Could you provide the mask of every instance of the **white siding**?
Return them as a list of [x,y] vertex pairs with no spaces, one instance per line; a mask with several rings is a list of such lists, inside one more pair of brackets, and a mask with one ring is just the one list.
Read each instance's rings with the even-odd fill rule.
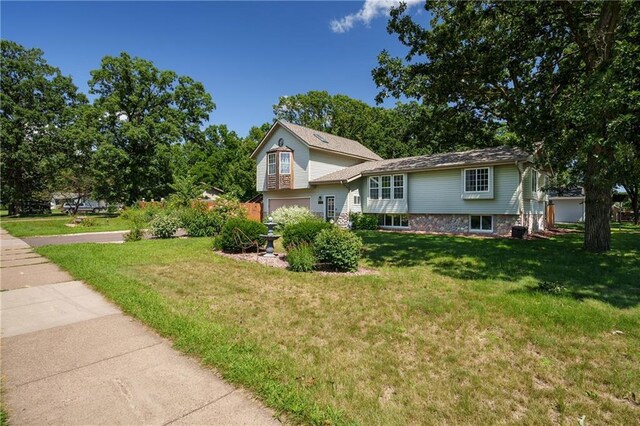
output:
[[584,198],[577,198],[565,199],[555,198],[553,201],[555,205],[555,218],[556,222],[575,223],[584,221]]
[[362,160],[346,157],[335,154],[315,150],[311,150],[309,157],[309,180],[313,180],[319,178],[328,174],[354,165],[362,162]]
[[518,191],[519,174],[515,165],[505,165],[503,166],[494,166],[493,175],[493,183],[494,199],[486,199],[470,200],[462,198],[462,174],[460,169],[433,171],[412,173],[408,175],[408,212],[415,214],[518,214]]
[[[369,198],[369,176],[363,177],[361,186],[362,194],[362,208],[364,213],[408,213],[408,201],[409,193],[408,189],[410,184],[410,175],[404,174],[404,199],[382,199],[374,200]],[[393,175],[390,176],[393,182]],[[393,197],[393,188],[391,194]]]
[[[348,207],[350,212],[358,213],[362,212],[362,198],[360,195],[360,189],[358,184],[354,188],[352,185],[349,195],[348,203]],[[354,201],[354,197],[357,197],[355,196],[360,196],[360,204],[355,205]]]
[[[336,215],[342,213],[349,214],[348,197],[349,191],[345,186],[337,184],[335,185],[320,185],[310,189],[290,190],[272,191],[264,192],[263,197],[263,201],[265,208],[265,212],[268,208],[268,200],[272,198],[274,199],[291,198],[310,198],[310,210],[320,216],[324,217],[325,207],[324,196],[335,196]],[[322,195],[323,204],[318,204],[318,197]]]
[[294,163],[293,168],[294,189],[308,188],[309,174],[308,175],[309,159],[309,150],[307,146],[286,130],[282,128],[278,128],[258,153],[256,157],[257,166],[256,185],[257,191],[262,192],[267,190],[266,185],[266,153],[271,150],[278,148],[277,142],[280,138],[284,138],[284,145],[293,150]]

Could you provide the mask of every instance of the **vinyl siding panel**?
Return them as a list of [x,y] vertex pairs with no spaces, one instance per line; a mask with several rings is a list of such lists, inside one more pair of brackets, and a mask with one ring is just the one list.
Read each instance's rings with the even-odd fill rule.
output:
[[[410,177],[411,175],[404,174],[404,199],[379,199],[375,200],[369,198],[369,177],[367,176],[361,179],[362,181],[361,187],[362,201],[362,211],[365,213],[370,213],[374,214],[379,213],[408,213],[408,192]],[[393,195],[393,188],[392,190],[392,197]]]
[[[263,193],[264,210],[268,212],[269,199],[296,198],[310,198],[310,210],[315,213],[323,217],[325,210],[324,197],[333,195],[335,198],[336,214],[344,213],[347,214],[349,213],[348,199],[349,191],[345,186],[336,184],[337,185],[323,185],[308,189],[269,191]],[[318,204],[318,197],[322,195],[323,204]]]
[[462,176],[461,169],[454,169],[412,173],[408,175],[408,205],[409,213],[416,214],[518,214],[518,190],[519,174],[515,165],[493,166],[493,183],[494,199],[480,199],[474,200],[462,199]]
[[256,157],[257,166],[256,185],[257,191],[262,192],[267,190],[266,184],[267,164],[266,152],[278,148],[277,142],[280,138],[284,138],[284,145],[293,150],[293,169],[294,189],[309,188],[309,175],[308,171],[309,165],[309,150],[307,146],[286,130],[282,128],[278,128],[259,152]]
[[361,160],[315,150],[310,150],[309,163],[309,180],[313,180],[342,169],[361,163]]

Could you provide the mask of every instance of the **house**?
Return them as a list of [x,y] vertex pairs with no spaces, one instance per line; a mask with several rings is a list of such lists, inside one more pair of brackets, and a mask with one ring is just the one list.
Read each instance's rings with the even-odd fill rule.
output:
[[257,191],[263,193],[264,211],[268,215],[281,206],[296,205],[306,207],[327,220],[333,220],[343,227],[348,225],[349,212],[376,214],[382,228],[436,232],[510,234],[512,225],[525,224],[531,232],[545,229],[546,194],[540,190],[544,185],[546,176],[533,168],[530,155],[521,149],[510,147],[498,147],[459,152],[385,160],[358,142],[283,121],[277,121],[272,127],[252,154],[257,162]]
[[223,190],[216,187],[212,187],[203,191],[200,197],[200,199],[205,200],[210,200],[208,201],[214,200],[218,198],[225,193],[224,192]]
[[583,188],[579,187],[564,189],[550,190],[548,196],[549,202],[554,205],[555,218],[555,222],[564,223],[571,223],[584,222],[585,218],[585,197]]

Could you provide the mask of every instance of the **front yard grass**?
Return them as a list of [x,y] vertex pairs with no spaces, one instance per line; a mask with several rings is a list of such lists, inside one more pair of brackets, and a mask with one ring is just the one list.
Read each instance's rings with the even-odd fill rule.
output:
[[[583,415],[587,424],[636,424],[640,414],[640,227],[633,227],[613,232],[613,251],[600,256],[581,251],[582,234],[567,234],[550,239],[529,241],[371,232],[362,232],[366,249],[363,266],[379,269],[378,275],[344,277],[297,273],[222,257],[211,252],[211,238],[145,241],[120,245],[46,246],[37,250],[90,284],[173,342],[177,348],[218,369],[227,380],[248,387],[266,403],[296,422],[319,424],[432,424],[559,423],[576,424]],[[536,289],[540,282],[550,282],[560,290],[550,295]]]
[[62,214],[58,215],[49,215],[44,217],[4,218],[1,221],[0,226],[16,237],[25,237],[55,235],[71,234],[91,232],[97,232],[127,230],[130,226],[130,222],[122,218],[103,214],[99,215],[87,215],[88,217],[95,218],[95,225],[91,226],[79,226],[71,227],[66,225],[72,221],[73,217]]

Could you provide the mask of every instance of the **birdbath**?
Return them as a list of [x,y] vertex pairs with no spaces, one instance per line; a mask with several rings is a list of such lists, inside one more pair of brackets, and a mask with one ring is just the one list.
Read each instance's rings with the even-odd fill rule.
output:
[[268,233],[265,235],[259,235],[266,239],[266,251],[263,257],[270,258],[277,257],[274,253],[274,241],[280,238],[280,235],[276,235],[273,233],[274,229],[277,225],[277,223],[273,222],[273,218],[270,216],[266,225],[268,229]]

